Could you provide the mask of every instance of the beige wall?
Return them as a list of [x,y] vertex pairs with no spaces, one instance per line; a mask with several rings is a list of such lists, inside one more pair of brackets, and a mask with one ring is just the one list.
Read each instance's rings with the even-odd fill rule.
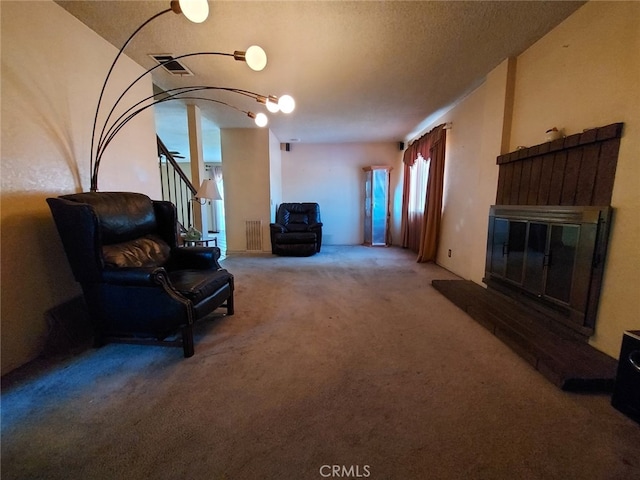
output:
[[625,123],[620,149],[612,201],[615,214],[595,335],[591,338],[594,346],[613,356],[618,356],[623,330],[640,328],[640,282],[638,274],[640,261],[640,2],[589,2],[518,58],[514,104],[512,135],[510,144],[512,149],[519,145],[531,146],[543,142],[545,129],[556,126],[567,135],[578,133],[585,129],[620,122]]
[[[453,129],[448,131],[443,226],[437,262],[462,277],[480,283],[483,275],[486,244],[486,224],[489,205],[494,204],[497,181],[496,159],[505,143],[510,151],[521,145],[530,146],[545,142],[544,131],[553,126],[561,127],[567,135],[616,122],[625,122],[612,201],[615,214],[596,330],[590,342],[597,348],[614,357],[618,356],[623,330],[640,328],[640,308],[637,299],[640,289],[637,269],[640,264],[640,196],[640,88],[640,2],[590,2],[517,58],[512,96],[508,87],[509,65],[505,62],[488,75],[485,83],[433,124],[453,122]],[[452,248],[452,258],[447,257],[448,248]]]
[[[282,152],[282,164],[283,202],[316,202],[320,204],[321,215],[323,223],[323,245],[358,245],[364,242],[364,173],[361,168],[372,165],[387,165],[393,167],[391,174],[392,203],[391,210],[398,209],[394,219],[400,219],[401,187],[398,182],[401,175],[401,154],[395,142],[381,143],[309,144],[292,144],[289,152]],[[393,222],[392,235],[395,240],[399,239],[399,223]]]
[[225,193],[225,210],[228,254],[246,252],[245,220],[261,220],[263,237],[262,248],[263,252],[270,252],[269,223],[275,219],[275,209],[281,202],[318,202],[321,207],[321,214],[324,225],[323,244],[360,245],[363,241],[364,165],[389,165],[394,167],[391,178],[392,206],[398,209],[393,226],[395,232],[394,237],[398,239],[401,196],[400,171],[401,154],[396,143],[354,144],[292,144],[289,152],[282,150],[276,136],[268,130],[256,129],[221,129],[221,137]]
[[[40,354],[47,331],[44,312],[81,292],[72,277],[45,199],[50,196],[89,190],[89,156],[91,128],[100,87],[117,50],[53,2],[2,2],[0,3],[2,47],[1,232],[2,256],[1,312],[2,374],[7,372]],[[141,191],[157,198],[160,193],[153,113],[149,112],[139,116],[122,131],[105,156],[100,181],[100,189]],[[144,70],[124,56],[113,78],[120,90]],[[146,81],[134,91],[138,98],[151,94],[151,81]],[[107,100],[113,100],[113,93],[107,93]]]
[[[481,147],[484,130],[484,114],[485,98],[488,88],[486,84],[476,90],[446,115],[446,121],[452,123],[452,128],[447,131],[447,146],[445,164],[445,176],[443,198],[443,211],[440,241],[437,256],[437,262],[454,273],[466,278],[477,278],[477,273],[472,270],[472,262],[477,251],[473,246],[479,244],[478,239],[486,237],[486,233],[476,232],[476,218],[482,214],[482,205],[486,205],[489,200],[479,198],[479,173],[483,163]],[[491,164],[492,159],[488,158],[487,163]],[[451,249],[451,258],[447,255]],[[492,163],[495,165],[495,156]]]
[[437,263],[462,277],[481,284],[484,273],[489,206],[495,203],[498,169],[495,157],[500,153],[506,127],[505,110],[511,105],[511,97],[508,93],[507,82],[514,67],[513,60],[505,60],[488,75],[484,83],[442,117],[435,124],[451,123],[451,129],[447,130],[447,144],[445,166],[445,180],[441,240],[437,255]]
[[245,222],[259,219],[262,223],[262,251],[270,251],[269,233],[270,211],[270,134],[269,129],[247,128],[234,128],[230,129],[221,129],[221,145],[225,198],[226,237],[228,254],[247,252]]

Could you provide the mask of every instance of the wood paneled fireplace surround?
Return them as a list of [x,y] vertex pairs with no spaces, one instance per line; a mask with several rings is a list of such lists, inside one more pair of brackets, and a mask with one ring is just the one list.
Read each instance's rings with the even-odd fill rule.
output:
[[550,380],[564,390],[612,391],[615,380],[617,362],[589,345],[587,341],[594,331],[610,226],[614,212],[610,205],[623,123],[616,123],[528,148],[522,148],[498,157],[499,173],[496,202],[489,210],[485,277],[486,289],[469,281],[433,280],[433,286],[516,351]]

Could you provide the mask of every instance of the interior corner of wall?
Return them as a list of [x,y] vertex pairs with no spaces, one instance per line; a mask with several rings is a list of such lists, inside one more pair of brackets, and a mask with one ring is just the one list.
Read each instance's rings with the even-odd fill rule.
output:
[[504,97],[503,127],[502,132],[501,149],[500,153],[503,154],[507,153],[510,149],[511,135],[515,93],[515,88],[517,61],[516,57],[509,57],[506,61],[506,72]]

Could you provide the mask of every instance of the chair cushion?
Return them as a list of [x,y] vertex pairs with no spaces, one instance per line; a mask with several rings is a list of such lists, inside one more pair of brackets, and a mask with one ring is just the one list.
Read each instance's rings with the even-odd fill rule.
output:
[[76,194],[64,195],[60,197],[67,200],[91,205],[94,210],[99,221],[103,244],[110,244],[124,242],[152,233],[157,230],[156,218],[153,203],[149,197],[143,194],[128,192],[85,192]]
[[303,213],[290,213],[289,217],[289,221],[288,223],[308,225],[309,221],[308,215]]
[[307,224],[290,223],[285,227],[287,231],[292,232],[308,232],[309,230],[309,225]]
[[178,270],[169,272],[169,278],[173,287],[184,296],[188,298],[196,305],[201,301],[206,299],[229,282],[231,275],[226,269],[216,270],[200,270],[188,269],[186,270]]
[[118,267],[122,268],[131,267],[152,267],[165,265],[170,256],[171,250],[168,244],[158,236],[154,235],[148,235],[129,241],[103,246],[102,250],[105,266],[110,267]]
[[308,224],[321,222],[319,209],[319,205],[316,203],[281,203],[278,208],[276,218],[276,222],[283,225],[288,226],[289,223],[303,223]]
[[316,233],[310,232],[291,232],[289,233],[275,233],[275,239],[277,244],[283,244],[287,245],[296,244],[315,244],[317,239]]

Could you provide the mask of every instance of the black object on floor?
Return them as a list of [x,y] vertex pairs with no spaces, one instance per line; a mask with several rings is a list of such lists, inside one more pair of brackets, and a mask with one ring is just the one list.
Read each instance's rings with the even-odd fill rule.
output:
[[617,409],[640,424],[640,330],[635,331],[626,331],[623,337],[615,385],[611,403]]

